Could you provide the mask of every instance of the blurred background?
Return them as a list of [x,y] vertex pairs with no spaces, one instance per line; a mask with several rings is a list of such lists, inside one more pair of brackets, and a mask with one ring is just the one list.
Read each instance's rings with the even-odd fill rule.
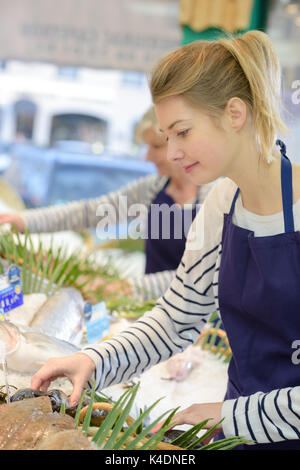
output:
[[162,55],[180,45],[199,39],[216,39],[226,31],[236,34],[251,29],[261,29],[269,34],[279,55],[283,73],[283,91],[286,121],[293,133],[284,137],[291,160],[300,162],[300,1],[274,0],[50,0],[0,0],[0,202],[19,211],[23,207],[37,207],[100,195],[116,189],[141,176],[155,172],[155,167],[144,159],[145,148],[134,141],[135,125],[151,104],[148,86],[148,78],[152,67]]

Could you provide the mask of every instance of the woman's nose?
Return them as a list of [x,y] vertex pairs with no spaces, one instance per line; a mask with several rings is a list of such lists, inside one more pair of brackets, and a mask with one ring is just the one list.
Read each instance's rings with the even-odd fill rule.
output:
[[167,158],[168,161],[171,162],[176,162],[182,159],[184,155],[182,150],[179,149],[175,146],[170,143],[168,143]]

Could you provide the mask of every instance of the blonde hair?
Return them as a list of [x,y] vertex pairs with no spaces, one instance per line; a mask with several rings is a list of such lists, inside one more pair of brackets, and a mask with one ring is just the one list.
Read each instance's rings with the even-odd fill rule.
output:
[[140,120],[136,126],[134,134],[134,139],[136,143],[140,144],[144,142],[143,136],[144,132],[150,129],[152,129],[159,133],[159,126],[157,118],[155,112],[153,105],[151,108],[147,110]]
[[281,72],[277,55],[269,38],[265,33],[253,30],[236,37],[228,36],[217,41],[196,41],[174,50],[161,59],[151,76],[150,87],[153,101],[155,104],[165,97],[180,95],[193,105],[199,106],[208,112],[211,117],[218,119],[224,110],[229,99],[233,97],[237,97],[243,100],[249,109],[259,153],[264,158],[269,159],[271,154],[280,155],[274,148],[277,132],[290,132],[280,116],[279,110],[281,105],[280,95],[281,89]]

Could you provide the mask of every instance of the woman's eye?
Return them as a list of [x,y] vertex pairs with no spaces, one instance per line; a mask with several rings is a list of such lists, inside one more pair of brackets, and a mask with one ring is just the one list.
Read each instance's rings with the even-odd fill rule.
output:
[[177,133],[177,136],[186,136],[188,134],[189,130],[190,129],[186,129],[186,130],[181,131]]

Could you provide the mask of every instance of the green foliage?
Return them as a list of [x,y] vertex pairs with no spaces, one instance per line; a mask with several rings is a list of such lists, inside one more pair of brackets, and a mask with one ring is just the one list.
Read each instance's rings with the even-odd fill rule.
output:
[[[42,292],[46,294],[54,294],[57,290],[63,286],[74,286],[82,292],[89,281],[98,276],[108,277],[106,267],[95,269],[87,258],[83,258],[79,253],[73,253],[67,256],[65,248],[61,247],[55,250],[53,246],[53,237],[48,250],[43,247],[41,240],[39,240],[37,251],[34,248],[32,239],[28,231],[25,232],[25,236],[23,242],[17,230],[13,230],[2,235],[0,241],[0,255],[5,259],[8,264],[16,264],[21,267],[22,282],[24,294]],[[102,296],[98,301],[104,300]],[[2,268],[3,270],[3,263],[1,263]],[[84,281],[80,282],[83,277]]]
[[[75,418],[76,426],[83,431],[86,435],[91,436],[94,443],[98,445],[101,449],[110,450],[154,450],[160,441],[161,442],[166,431],[172,427],[171,421],[178,408],[167,411],[157,418],[147,426],[142,426],[146,419],[161,399],[156,401],[143,412],[141,410],[138,418],[130,424],[126,426],[126,421],[130,414],[139,387],[139,383],[124,392],[116,402],[114,402],[114,406],[107,415],[100,427],[90,426],[92,408],[95,398],[95,387],[93,388],[88,410],[85,416],[82,426],[78,426],[78,419]],[[206,426],[208,419],[194,426],[172,442],[171,444],[190,450],[200,444],[211,435],[220,423],[218,423],[198,438],[197,434]],[[197,450],[205,450],[216,449],[220,450],[231,449],[238,445],[246,443],[245,439],[238,437],[225,439],[197,448]],[[149,434],[154,426],[164,420],[163,424],[159,431],[155,434]],[[75,415],[79,417],[85,392],[83,392]]]
[[113,315],[118,318],[138,318],[142,316],[146,311],[153,309],[156,303],[153,299],[153,301],[150,300],[142,302],[139,302],[132,298],[127,296],[116,296],[118,297],[111,298],[106,299],[106,306]]
[[[131,297],[123,294],[105,292],[105,287],[109,284],[121,279],[118,272],[110,260],[103,266],[95,268],[92,256],[84,257],[79,253],[66,254],[66,248],[62,247],[54,249],[52,236],[49,248],[45,249],[40,238],[37,246],[34,250],[31,234],[26,230],[22,240],[16,229],[12,228],[11,232],[7,232],[2,235],[0,241],[0,255],[9,264],[17,264],[21,269],[22,282],[24,295],[41,292],[47,295],[52,295],[63,286],[72,286],[79,290],[85,299],[90,300],[89,295],[91,295],[93,304],[104,300],[109,311],[118,317],[137,318],[143,315],[147,310],[151,310],[155,306],[155,301],[138,302]],[[102,284],[97,288],[89,288],[90,283],[100,278]],[[0,261],[0,274],[4,272],[4,265]]]
[[141,239],[142,238],[137,239],[133,239],[129,237],[125,239],[112,240],[100,246],[105,249],[111,248],[120,249],[124,252],[126,253],[137,252],[144,252],[145,246],[145,240]]

